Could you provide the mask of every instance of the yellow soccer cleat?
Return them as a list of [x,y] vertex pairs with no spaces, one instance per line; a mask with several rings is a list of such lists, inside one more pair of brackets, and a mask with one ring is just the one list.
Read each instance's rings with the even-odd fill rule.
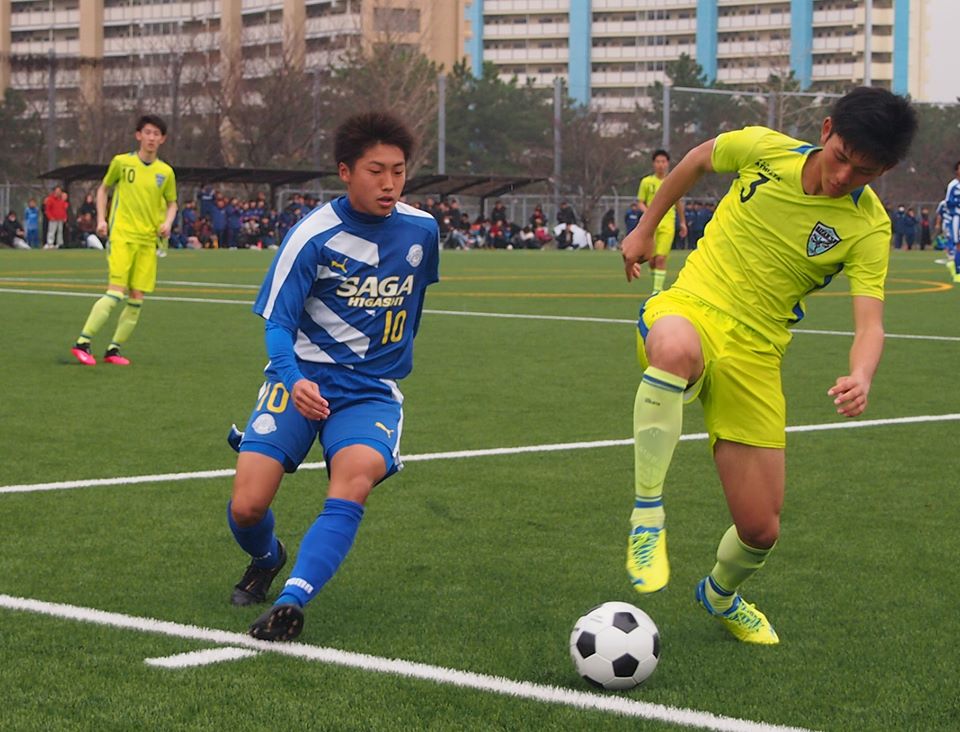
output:
[[656,592],[664,588],[669,581],[669,564],[667,556],[666,533],[665,528],[654,528],[642,526],[635,526],[629,535],[626,567],[635,591],[646,594]]
[[717,618],[724,626],[732,634],[739,640],[747,643],[771,645],[779,643],[779,637],[765,615],[752,604],[747,602],[737,593],[734,598],[732,606],[724,612],[718,612],[712,608],[706,595],[705,583],[710,579],[706,577],[697,585],[696,596],[698,603],[711,615]]

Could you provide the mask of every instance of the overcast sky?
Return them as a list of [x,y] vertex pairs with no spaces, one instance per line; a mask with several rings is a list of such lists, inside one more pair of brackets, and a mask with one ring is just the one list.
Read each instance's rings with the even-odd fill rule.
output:
[[919,0],[929,11],[928,17],[932,20],[923,40],[926,65],[930,83],[922,101],[946,101],[955,102],[960,95],[960,63],[958,63],[957,44],[960,39],[960,0]]

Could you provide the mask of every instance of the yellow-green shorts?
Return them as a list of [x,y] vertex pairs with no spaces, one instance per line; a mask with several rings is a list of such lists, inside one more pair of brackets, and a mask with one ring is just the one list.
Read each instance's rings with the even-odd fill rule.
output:
[[675,224],[671,221],[664,219],[656,229],[654,238],[655,242],[655,256],[667,256],[671,251],[675,237],[676,229]]
[[711,446],[719,439],[760,447],[785,448],[785,402],[781,385],[781,369],[782,353],[772,344],[751,328],[684,291],[672,288],[647,300],[641,308],[638,324],[638,360],[645,370],[649,365],[644,346],[644,339],[654,323],[663,316],[672,315],[683,317],[693,325],[699,333],[705,366],[702,376],[686,390],[685,399],[688,403],[699,396],[702,403]]
[[109,284],[148,293],[153,291],[156,283],[157,265],[156,244],[132,243],[125,241],[111,239],[109,245],[108,261],[109,271]]

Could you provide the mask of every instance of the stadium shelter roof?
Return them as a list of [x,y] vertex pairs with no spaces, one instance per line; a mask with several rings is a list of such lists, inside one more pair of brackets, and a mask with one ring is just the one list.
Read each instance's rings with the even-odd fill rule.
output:
[[414,193],[435,194],[443,198],[454,195],[477,197],[483,201],[488,198],[494,198],[532,184],[547,181],[544,177],[524,177],[497,175],[455,174],[428,174],[415,177],[407,181],[404,190],[405,196]]
[[[216,167],[194,167],[177,165],[175,171],[178,183],[191,183],[199,185],[213,183],[260,184],[272,187],[301,184],[317,179],[333,176],[338,173],[334,170],[299,170],[256,168]],[[39,178],[49,180],[58,180],[67,185],[77,181],[101,180],[107,171],[107,165],[90,163],[66,166],[42,173]]]
[[[415,193],[434,194],[442,198],[457,195],[480,198],[482,210],[484,199],[496,197],[535,183],[544,182],[546,178],[493,175],[461,174],[425,174],[408,179],[404,189],[404,196]],[[210,167],[179,166],[174,167],[178,183],[201,185],[212,183],[251,184],[269,186],[272,200],[276,187],[288,185],[302,185],[310,181],[336,176],[337,170],[297,170],[262,168]],[[44,172],[37,177],[46,180],[57,180],[66,187],[78,181],[100,181],[106,173],[107,165],[103,164],[84,163],[67,166]]]

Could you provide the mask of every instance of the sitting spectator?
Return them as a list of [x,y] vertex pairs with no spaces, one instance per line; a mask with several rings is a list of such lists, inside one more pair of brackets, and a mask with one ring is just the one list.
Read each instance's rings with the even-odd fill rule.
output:
[[642,215],[639,206],[639,202],[635,200],[631,204],[624,215],[625,231],[625,235],[630,233],[637,225]]
[[541,246],[538,242],[531,225],[527,223],[521,230],[518,237],[520,247],[528,249],[537,249]]
[[103,244],[96,234],[96,222],[94,216],[88,210],[80,214],[76,221],[76,229],[79,242],[82,247],[94,249],[103,250]]
[[529,219],[529,221],[534,230],[538,227],[537,221],[546,222],[547,218],[542,208],[541,204],[536,204],[534,210]]
[[549,244],[553,238],[545,222],[545,219],[539,218],[535,218],[533,225],[533,230],[535,238],[538,244],[538,248],[541,248]]
[[196,238],[199,244],[203,248],[211,248],[215,249],[219,247],[219,238],[214,229],[210,220],[206,217],[199,217],[196,228]]
[[0,244],[9,247],[19,249],[31,249],[26,240],[26,234],[24,229],[15,212],[11,210],[8,214],[0,227]]
[[601,231],[597,238],[600,245],[596,248],[618,249],[620,232],[616,224],[616,215],[613,208],[606,210],[601,220]]
[[88,212],[95,221],[96,218],[96,205],[94,199],[94,195],[91,193],[87,193],[85,198],[78,211],[78,217]]

